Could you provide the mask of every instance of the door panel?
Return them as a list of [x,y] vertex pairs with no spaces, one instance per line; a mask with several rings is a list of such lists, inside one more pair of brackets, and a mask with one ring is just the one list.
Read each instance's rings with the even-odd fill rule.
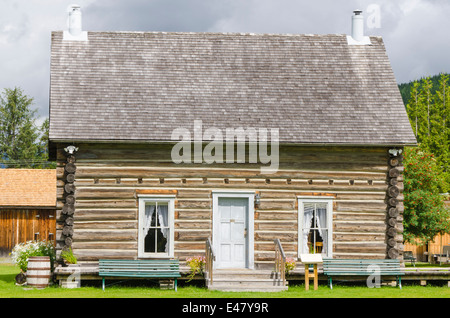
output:
[[218,205],[220,223],[219,252],[220,257],[219,264],[219,268],[245,268],[247,264],[247,242],[246,231],[248,220],[248,199],[244,198],[219,198]]

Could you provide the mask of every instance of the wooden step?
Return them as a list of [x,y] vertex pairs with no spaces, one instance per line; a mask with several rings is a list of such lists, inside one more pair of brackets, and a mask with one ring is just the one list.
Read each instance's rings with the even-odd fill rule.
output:
[[287,290],[287,285],[284,285],[279,274],[271,271],[258,270],[236,269],[227,270],[215,270],[213,273],[213,284],[209,284],[209,280],[207,277],[207,282],[208,289],[224,291],[241,291],[264,292],[273,292]]

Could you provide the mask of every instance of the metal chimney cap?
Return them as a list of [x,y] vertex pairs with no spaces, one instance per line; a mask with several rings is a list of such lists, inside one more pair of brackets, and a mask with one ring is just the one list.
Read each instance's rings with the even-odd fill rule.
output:
[[80,5],[76,4],[72,4],[68,6],[68,11],[72,11],[74,9],[80,9],[81,7]]
[[356,15],[359,15],[364,11],[357,9],[352,12]]

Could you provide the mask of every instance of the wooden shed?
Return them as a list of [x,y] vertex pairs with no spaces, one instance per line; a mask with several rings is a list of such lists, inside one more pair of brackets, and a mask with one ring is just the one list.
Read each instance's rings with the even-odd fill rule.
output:
[[56,222],[56,170],[28,169],[0,169],[0,256],[7,256],[16,244],[32,240],[55,240]]
[[[345,35],[308,35],[142,32],[87,32],[83,40],[64,39],[63,32],[52,32],[50,112],[50,153],[57,162],[57,239],[59,248],[71,246],[81,262],[94,263],[103,258],[120,259],[177,258],[183,263],[190,256],[204,255],[206,241],[210,238],[217,257],[214,266],[218,268],[273,268],[275,240],[279,239],[287,256],[297,258],[302,253],[318,253],[335,258],[402,258],[402,148],[416,143],[381,37],[371,37],[366,44],[356,45]],[[222,140],[232,141],[232,146],[221,144]],[[269,149],[262,147],[266,135]],[[260,138],[254,143],[255,133]]]

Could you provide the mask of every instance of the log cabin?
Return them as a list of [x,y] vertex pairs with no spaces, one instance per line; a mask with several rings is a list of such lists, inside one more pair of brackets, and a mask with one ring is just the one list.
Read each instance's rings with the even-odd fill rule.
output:
[[286,255],[296,259],[303,253],[317,253],[334,258],[402,258],[402,148],[416,143],[382,39],[378,36],[283,34],[152,32],[81,32],[73,35],[70,31],[52,31],[49,147],[51,156],[57,161],[57,244],[60,249],[71,247],[81,263],[94,263],[101,259],[130,259],[175,258],[183,263],[187,258],[204,254],[208,238],[217,257],[213,267],[263,269],[274,265],[274,240],[279,239]]

